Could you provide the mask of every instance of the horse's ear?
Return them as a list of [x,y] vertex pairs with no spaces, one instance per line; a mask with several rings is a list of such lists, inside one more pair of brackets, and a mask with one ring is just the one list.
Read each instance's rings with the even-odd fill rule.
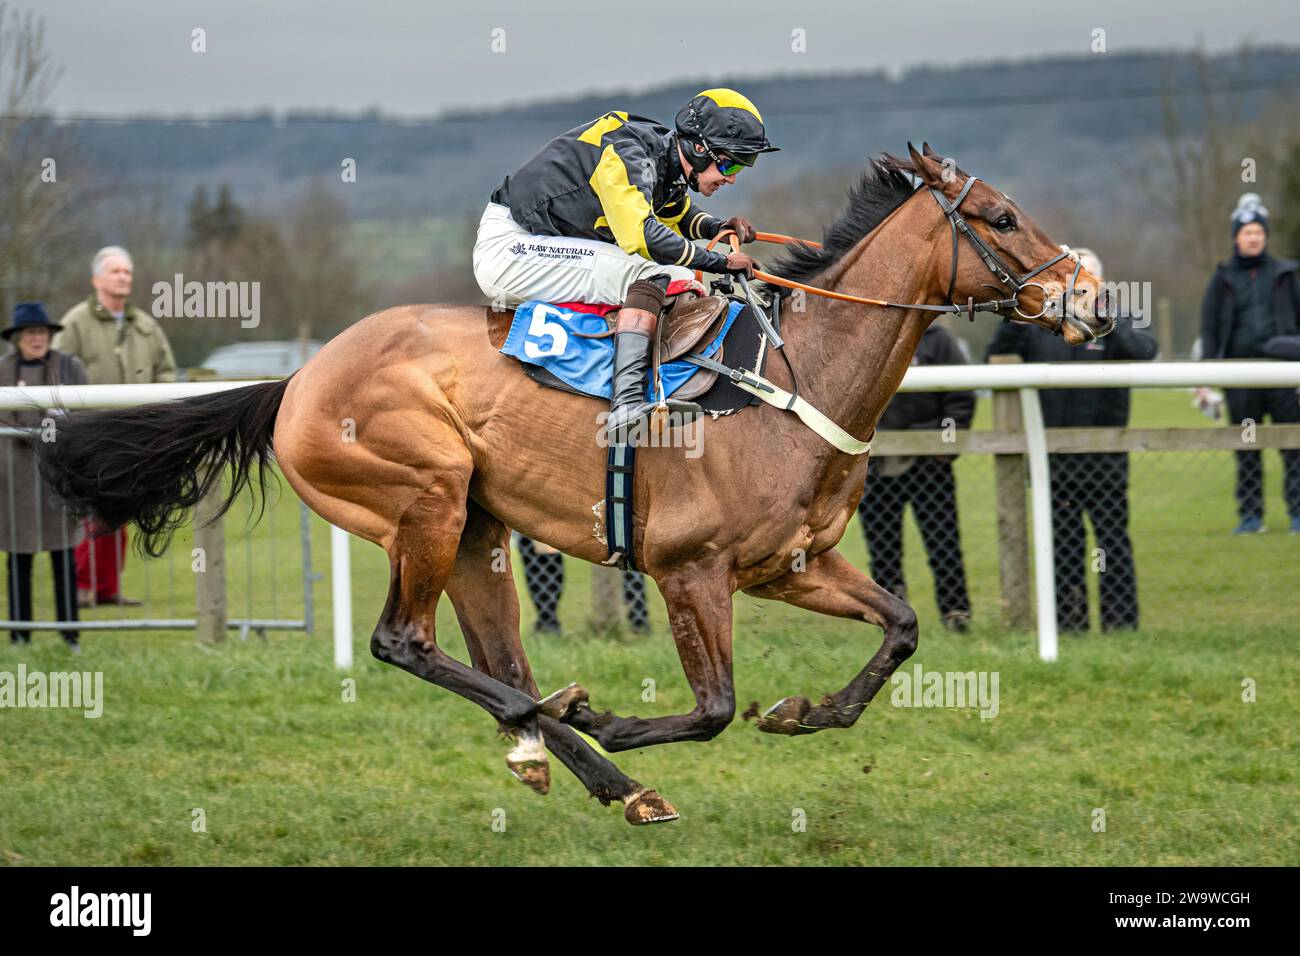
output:
[[934,161],[927,158],[917,151],[915,147],[909,141],[908,148],[915,174],[930,188],[942,189],[942,181]]
[[932,149],[928,141],[923,143],[923,150],[922,148],[923,155],[931,157],[938,157],[941,155]]

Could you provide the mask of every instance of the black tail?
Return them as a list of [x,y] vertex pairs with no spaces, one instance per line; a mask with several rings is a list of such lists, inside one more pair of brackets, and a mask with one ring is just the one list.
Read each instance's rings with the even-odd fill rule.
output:
[[58,422],[53,441],[36,443],[42,476],[75,515],[96,517],[114,529],[132,521],[140,528],[137,543],[145,553],[158,557],[165,549],[174,531],[185,522],[187,512],[231,471],[230,488],[217,514],[225,514],[243,488],[252,484],[254,463],[257,467],[256,491],[264,495],[265,470],[272,452],[274,424],[289,379],[180,400],[117,410],[77,412]]

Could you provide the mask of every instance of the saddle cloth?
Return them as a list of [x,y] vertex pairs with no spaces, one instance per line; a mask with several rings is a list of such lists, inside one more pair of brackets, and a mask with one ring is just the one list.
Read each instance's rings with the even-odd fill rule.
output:
[[[612,392],[614,338],[587,338],[609,332],[609,322],[601,315],[538,301],[529,301],[517,306],[506,340],[499,351],[526,364],[542,368],[572,390],[593,397],[610,399]],[[670,397],[704,369],[682,360],[666,361],[660,367],[665,397]],[[744,305],[733,301],[728,303],[726,316],[718,333],[695,351],[710,358],[717,353]],[[647,381],[646,401],[658,400],[652,382]]]

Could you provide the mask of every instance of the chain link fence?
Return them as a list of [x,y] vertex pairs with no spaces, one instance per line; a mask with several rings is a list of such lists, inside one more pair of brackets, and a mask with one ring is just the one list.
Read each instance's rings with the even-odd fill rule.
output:
[[[1193,624],[1297,626],[1295,590],[1300,559],[1300,536],[1291,529],[1300,515],[1300,437],[1295,426],[1270,426],[1250,436],[1288,447],[1227,447],[1244,429],[1234,426],[1196,429],[1207,442],[1224,447],[1153,448],[1131,451],[1052,453],[1047,456],[1056,623],[1063,636],[1133,629],[1160,631]],[[920,615],[961,631],[969,621],[1024,630],[1032,629],[1033,519],[1026,506],[1030,475],[1022,456],[964,452],[957,456],[917,456],[890,453],[891,435],[879,432],[859,516],[861,531],[841,546],[881,584],[913,604]],[[999,484],[999,459],[1009,459],[1020,488],[1009,510],[1025,520],[1008,540],[1007,489]],[[1100,430],[1110,442],[1141,441],[1141,429]],[[1007,555],[1018,547],[1024,557],[1017,580],[1008,580]],[[1046,430],[1049,446],[1068,437],[1076,443],[1084,429]],[[1149,405],[1185,405],[1185,393],[1155,397]],[[1261,532],[1247,531],[1244,518],[1261,517]]]
[[[1053,451],[1048,458],[1055,603],[1058,630],[1067,637],[1125,631],[1164,632],[1191,624],[1231,628],[1238,624],[1296,627],[1296,577],[1300,562],[1300,536],[1289,533],[1292,516],[1300,514],[1300,434],[1295,426],[1259,426],[1246,442],[1238,425],[1212,425],[1193,412],[1188,389],[1135,391],[1134,418],[1142,427],[1172,419],[1169,429],[1046,429],[1049,445],[1150,445],[1133,451]],[[858,518],[847,529],[840,550],[886,588],[910,602],[926,627],[1031,632],[1035,628],[1033,521],[1026,455],[995,452],[1010,445],[992,425],[992,395],[981,395],[974,428],[947,444],[939,432],[877,432]],[[537,632],[553,631],[566,581],[579,589],[568,616],[578,625],[585,606],[588,569],[557,554],[532,555],[531,543],[517,537]],[[1242,517],[1240,500],[1263,514],[1263,534],[1234,534]],[[641,621],[646,613],[644,592],[630,601],[625,578],[623,605]],[[912,454],[917,442],[946,454]],[[662,620],[662,602],[653,599],[651,620]],[[1246,461],[1240,492],[1237,481],[1239,461]],[[1008,561],[1008,553],[1019,550],[1023,562]],[[1284,481],[1289,460],[1292,485]],[[1015,476],[1009,493],[1005,474]]]

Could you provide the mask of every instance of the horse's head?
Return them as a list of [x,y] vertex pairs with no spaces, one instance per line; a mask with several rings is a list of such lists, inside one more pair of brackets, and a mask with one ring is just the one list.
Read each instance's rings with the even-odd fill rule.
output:
[[1107,334],[1115,325],[1107,313],[1107,299],[1099,278],[1083,268],[1077,257],[1052,241],[1010,197],[958,168],[925,145],[920,153],[909,143],[910,161],[891,160],[897,167],[921,178],[924,193],[912,202],[932,204],[950,223],[944,227],[955,238],[951,264],[943,262],[944,274],[936,278],[952,303],[1002,301],[1009,317],[1042,326],[1062,335],[1068,343],[1077,345]]

